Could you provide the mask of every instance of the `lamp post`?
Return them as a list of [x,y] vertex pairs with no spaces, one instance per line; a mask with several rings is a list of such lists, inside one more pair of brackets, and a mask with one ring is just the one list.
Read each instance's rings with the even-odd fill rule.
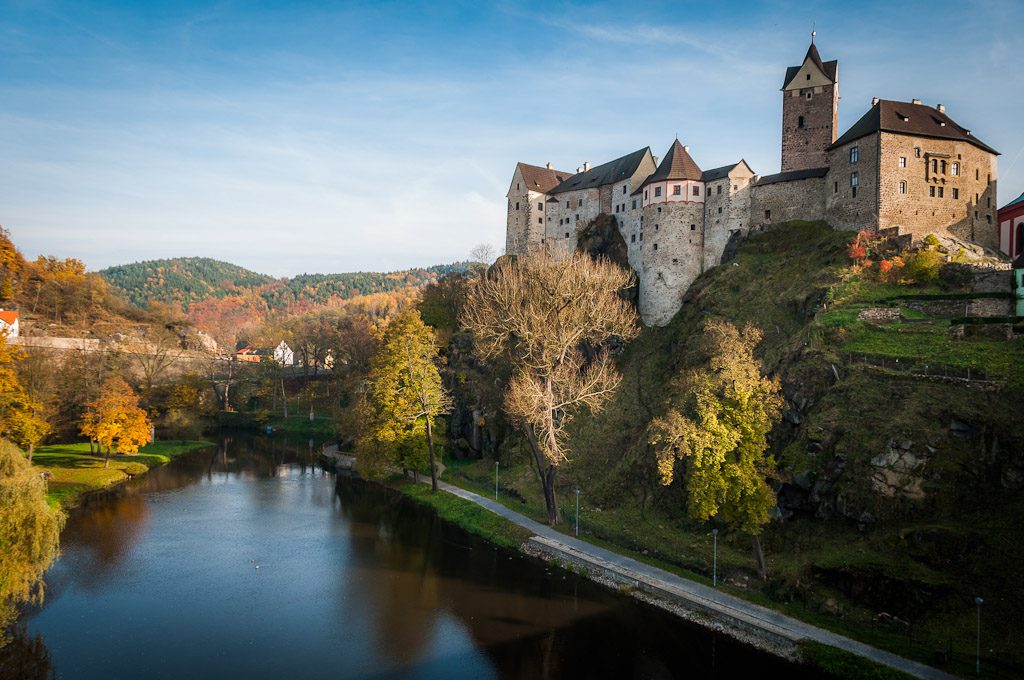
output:
[[981,606],[984,602],[981,597],[975,597],[974,601],[977,607],[976,630],[976,674],[980,674],[980,626]]
[[499,461],[495,460],[495,500],[498,501],[498,483],[499,465]]
[[578,537],[579,533],[579,503],[580,491],[578,488],[575,490],[576,498],[575,527],[575,536]]
[[712,531],[713,541],[713,587],[717,588],[717,541],[718,529],[713,527]]

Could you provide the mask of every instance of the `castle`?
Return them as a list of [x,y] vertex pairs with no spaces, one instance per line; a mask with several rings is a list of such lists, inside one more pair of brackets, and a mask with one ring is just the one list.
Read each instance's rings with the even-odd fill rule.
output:
[[813,35],[802,64],[787,68],[782,86],[781,172],[760,177],[745,161],[703,171],[677,138],[659,163],[649,146],[593,168],[587,162],[573,173],[518,162],[508,193],[506,254],[541,250],[557,258],[576,248],[577,231],[602,214],[614,216],[639,282],[639,311],[646,325],[664,325],[675,315],[690,284],[705,270],[719,264],[729,239],[768,224],[793,220],[825,220],[837,229],[895,229],[918,240],[933,232],[997,248],[996,197],[997,152],[948,117],[943,106],[874,99],[869,110],[843,134],[837,137],[839,90],[838,61],[822,62]]

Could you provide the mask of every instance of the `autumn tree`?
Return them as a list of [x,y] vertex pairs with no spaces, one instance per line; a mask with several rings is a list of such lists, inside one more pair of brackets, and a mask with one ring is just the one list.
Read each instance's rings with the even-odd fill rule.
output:
[[19,380],[14,364],[23,357],[23,352],[6,344],[6,334],[0,333],[0,437],[5,437],[26,450],[31,460],[36,445],[51,431],[51,427],[43,415],[43,405],[31,396]]
[[140,447],[149,442],[151,425],[148,415],[139,405],[139,398],[131,387],[121,378],[111,377],[102,384],[100,397],[87,403],[81,426],[81,433],[100,446],[106,448],[106,465],[109,466],[109,457],[112,446],[120,453],[136,453]]
[[15,606],[21,603],[39,603],[44,595],[43,574],[58,554],[60,533],[65,518],[59,510],[50,508],[45,497],[45,483],[18,449],[8,442],[0,441],[0,636],[16,614]]
[[633,284],[633,274],[603,259],[596,260],[576,252],[560,262],[538,254],[503,262],[469,288],[462,318],[463,325],[473,335],[475,352],[485,362],[506,354],[514,370],[505,392],[504,409],[524,431],[541,477],[549,523],[554,524],[559,520],[554,478],[560,465],[567,461],[567,426],[582,407],[598,412],[621,381],[606,346],[612,338],[631,339],[638,333],[634,308],[619,293]]
[[676,392],[684,396],[681,404],[670,409],[665,416],[655,419],[650,426],[650,440],[655,449],[662,484],[669,485],[679,476],[685,481],[688,515],[700,521],[719,516],[729,527],[750,534],[759,573],[766,578],[766,568],[758,536],[769,519],[769,512],[775,504],[775,494],[766,479],[774,472],[774,460],[768,452],[767,435],[780,416],[783,403],[779,379],[762,376],[760,363],[753,354],[762,337],[761,331],[750,323],[741,331],[726,321],[714,320],[705,324],[701,346],[706,362],[700,367],[687,371],[676,381]]
[[367,446],[361,448],[361,453],[377,458],[375,467],[380,468],[380,457],[390,450],[399,455],[413,453],[426,444],[433,492],[437,490],[437,474],[434,436],[437,418],[451,409],[451,399],[443,388],[437,365],[438,350],[433,330],[424,324],[417,309],[410,307],[399,313],[381,333],[377,350],[372,360],[368,383],[367,413],[368,419]]

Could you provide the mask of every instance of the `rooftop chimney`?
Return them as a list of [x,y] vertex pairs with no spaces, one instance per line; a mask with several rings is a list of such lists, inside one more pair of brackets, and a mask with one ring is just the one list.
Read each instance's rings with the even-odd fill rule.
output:
[[945,113],[945,107],[943,104],[939,103],[936,108],[941,113]]
[[549,170],[553,169],[552,168],[552,164],[551,162],[547,162],[546,164],[546,168]]
[[589,162],[585,162],[583,166],[584,172],[588,171],[590,170],[590,166]]
[[655,155],[653,155],[653,161],[656,167],[659,163],[659,157]]
[[871,101],[871,105],[873,106],[877,106],[881,100],[877,97],[873,97]]
[[689,151],[689,147],[688,145],[684,145],[683,148],[684,151],[688,153]]
[[914,98],[916,99],[912,99],[912,104],[917,105],[921,105],[921,101],[922,100]]
[[576,174],[580,174],[582,172],[582,168],[578,166],[576,169]]

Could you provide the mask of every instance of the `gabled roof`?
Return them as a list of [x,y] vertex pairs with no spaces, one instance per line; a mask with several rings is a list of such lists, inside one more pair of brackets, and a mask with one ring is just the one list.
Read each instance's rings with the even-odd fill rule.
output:
[[803,60],[800,65],[788,67],[784,79],[782,89],[785,89],[791,82],[808,59],[812,61],[815,65],[832,83],[836,83],[837,69],[837,60],[823,62],[816,47],[812,42]]
[[825,177],[830,169],[827,166],[818,168],[804,169],[779,173],[762,177],[757,180],[756,185],[759,186],[783,182]]
[[571,173],[557,170],[552,168],[533,166],[525,163],[519,162],[517,168],[522,176],[529,190],[546,193],[569,177]]
[[1019,197],[1008,203],[998,210],[1001,211],[1017,206],[1024,206],[1024,192]]
[[18,312],[13,310],[0,310],[0,321],[12,326],[18,319]]
[[960,126],[943,112],[933,107],[921,104],[879,99],[860,119],[832,144],[827,149],[833,149],[879,131],[907,135],[967,142],[990,153],[999,155],[999,153],[972,135],[969,130]]
[[743,158],[741,160],[730,165],[703,171],[702,176],[702,180],[705,182],[713,181],[727,177],[732,171],[734,169],[742,164],[746,166],[752,173],[753,171]]
[[633,176],[646,154],[650,152],[650,147],[645,147],[614,160],[592,168],[587,171],[569,177],[549,192],[554,194],[577,190],[595,188],[627,179]]
[[689,154],[686,148],[676,139],[657,168],[632,194],[638,193],[646,186],[655,182],[675,180],[693,180],[702,181],[703,172]]

